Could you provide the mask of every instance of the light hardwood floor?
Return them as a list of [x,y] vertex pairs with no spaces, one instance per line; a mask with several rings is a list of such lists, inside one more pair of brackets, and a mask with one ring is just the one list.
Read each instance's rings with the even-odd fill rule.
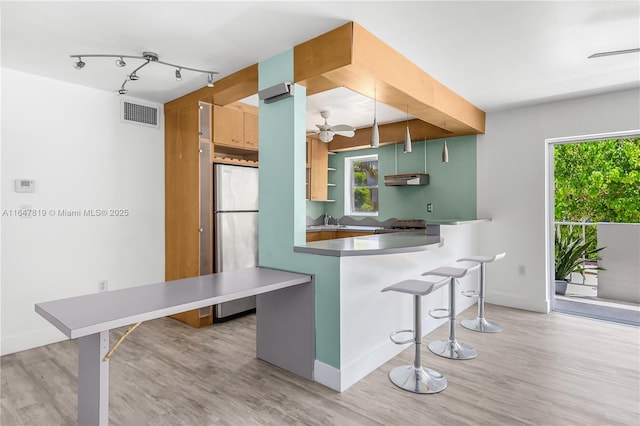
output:
[[[486,317],[506,327],[500,334],[480,334],[458,327],[458,340],[474,345],[480,354],[475,360],[455,361],[435,356],[424,347],[423,363],[447,376],[449,385],[441,394],[415,395],[396,388],[388,379],[388,373],[395,366],[411,363],[413,354],[411,346],[342,394],[305,380],[254,358],[255,315],[201,329],[193,329],[168,317],[144,323],[122,344],[110,361],[110,425],[281,425],[285,424],[334,425],[640,425],[640,334],[637,328],[552,313],[547,315],[488,305]],[[66,341],[1,357],[1,425],[59,425],[76,423],[77,341]],[[446,324],[426,337],[425,343],[434,338],[445,338],[448,332]],[[459,315],[459,319],[475,317],[475,309],[471,308]],[[123,334],[124,328],[112,331],[112,344]]]

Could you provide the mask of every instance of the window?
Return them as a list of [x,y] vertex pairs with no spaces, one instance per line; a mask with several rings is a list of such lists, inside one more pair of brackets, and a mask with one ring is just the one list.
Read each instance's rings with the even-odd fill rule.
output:
[[345,215],[377,216],[379,208],[378,185],[378,155],[368,155],[370,156],[350,157],[345,158]]

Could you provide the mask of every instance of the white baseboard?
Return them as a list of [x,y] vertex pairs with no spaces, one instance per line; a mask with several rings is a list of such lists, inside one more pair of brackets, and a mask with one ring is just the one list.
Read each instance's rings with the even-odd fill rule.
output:
[[488,292],[485,299],[485,303],[493,304],[512,308],[544,313],[549,313],[550,309],[550,302],[546,299],[532,299],[523,297],[510,293]]
[[0,346],[0,355],[5,355],[22,351],[66,340],[68,339],[63,333],[52,327],[46,327],[48,328],[7,336],[2,335]]
[[314,367],[314,381],[315,381],[336,391],[342,392],[341,385],[341,379],[340,370],[335,368],[320,361],[315,360]]

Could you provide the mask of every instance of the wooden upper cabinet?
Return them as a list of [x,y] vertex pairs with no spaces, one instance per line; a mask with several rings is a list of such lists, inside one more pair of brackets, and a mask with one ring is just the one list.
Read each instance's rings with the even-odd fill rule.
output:
[[223,107],[215,105],[214,108],[213,130],[214,140],[214,144],[231,147],[252,150],[258,150],[259,146],[258,115],[250,112],[243,111],[240,109],[232,107]]
[[243,140],[244,144],[244,148],[254,150],[258,150],[259,144],[258,115],[246,112],[244,112],[244,130],[244,136]]
[[214,137],[214,144],[243,148],[245,143],[243,141],[244,137],[244,114],[242,111],[230,108],[227,108],[214,105],[214,127],[213,131]]
[[314,138],[309,138],[307,145],[309,162],[308,175],[308,187],[309,199],[312,201],[327,201],[328,197],[328,145]]

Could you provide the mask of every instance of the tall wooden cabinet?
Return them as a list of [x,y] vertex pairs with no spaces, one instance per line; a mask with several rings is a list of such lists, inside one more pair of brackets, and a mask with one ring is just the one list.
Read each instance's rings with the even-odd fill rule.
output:
[[[194,96],[187,96],[165,104],[165,277],[167,281],[209,274],[214,271],[213,256],[213,162],[258,167],[258,121],[257,108],[234,104],[229,107],[222,107],[200,101]],[[172,317],[195,327],[210,325],[213,319],[212,307],[178,313]]]
[[[211,229],[212,199],[212,170],[210,158],[211,142],[211,105],[203,102],[183,102],[165,104],[165,280],[174,280],[212,273],[212,233]],[[211,324],[213,317],[211,307],[176,314],[172,317],[195,327],[199,327]]]

